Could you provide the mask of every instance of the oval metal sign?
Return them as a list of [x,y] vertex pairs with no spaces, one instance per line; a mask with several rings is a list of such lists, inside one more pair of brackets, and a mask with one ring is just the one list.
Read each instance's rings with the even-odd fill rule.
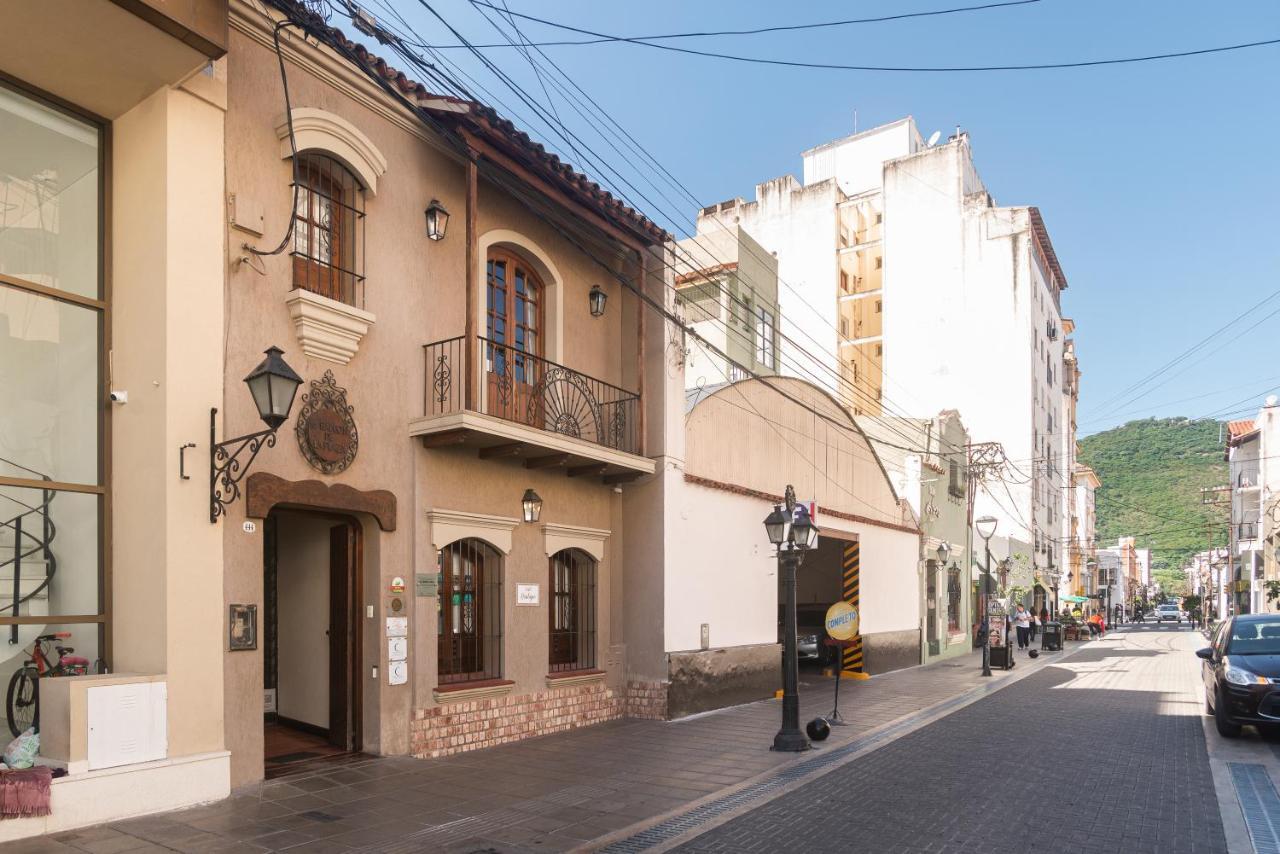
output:
[[837,640],[850,640],[857,636],[860,622],[860,616],[858,610],[848,602],[840,601],[834,604],[827,610],[825,618],[825,627],[829,636]]

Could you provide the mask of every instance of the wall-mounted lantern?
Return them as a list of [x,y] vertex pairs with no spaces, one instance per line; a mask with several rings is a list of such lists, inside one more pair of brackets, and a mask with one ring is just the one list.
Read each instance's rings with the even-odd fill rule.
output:
[[592,287],[589,293],[589,300],[590,312],[593,317],[601,317],[604,313],[607,300],[607,293],[597,284]]
[[269,429],[220,442],[216,442],[216,408],[211,408],[210,425],[210,521],[215,524],[219,516],[225,514],[227,505],[235,501],[241,493],[239,485],[262,447],[274,447],[277,429],[288,419],[297,391],[303,380],[282,358],[283,351],[273,346],[265,350],[266,358],[244,379],[262,419]]
[[450,214],[438,200],[432,199],[425,211],[427,234],[430,239],[436,241],[442,240],[445,236]]
[[522,500],[523,518],[526,523],[538,522],[543,502],[542,500],[533,489],[526,489]]
[[940,566],[945,567],[951,550],[950,544],[944,541],[937,546],[938,562]]

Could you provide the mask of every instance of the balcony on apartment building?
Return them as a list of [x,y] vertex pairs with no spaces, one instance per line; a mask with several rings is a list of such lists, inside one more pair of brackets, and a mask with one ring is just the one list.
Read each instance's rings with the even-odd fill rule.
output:
[[597,477],[606,483],[622,483],[653,472],[656,464],[642,454],[641,396],[571,368],[481,336],[460,336],[424,345],[425,368],[424,415],[410,423],[410,433],[430,449],[451,446],[474,448],[482,459],[507,458],[522,460],[527,469],[562,467],[570,477]]

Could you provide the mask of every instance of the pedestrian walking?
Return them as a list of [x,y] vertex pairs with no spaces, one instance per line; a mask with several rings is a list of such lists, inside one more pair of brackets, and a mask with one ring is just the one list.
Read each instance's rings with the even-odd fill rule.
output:
[[1037,630],[1038,619],[1034,612],[1029,612],[1029,642],[1033,645],[1035,641]]
[[1028,640],[1030,629],[1030,623],[1031,617],[1029,612],[1022,604],[1018,604],[1014,616],[1014,621],[1016,629],[1017,643],[1019,649],[1026,649],[1028,646]]

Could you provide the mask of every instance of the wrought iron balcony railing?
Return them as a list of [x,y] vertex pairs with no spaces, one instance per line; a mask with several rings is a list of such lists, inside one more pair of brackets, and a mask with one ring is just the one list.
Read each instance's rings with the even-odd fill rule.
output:
[[638,419],[639,395],[542,358],[480,336],[470,341],[461,336],[424,345],[425,363],[424,414],[431,418],[470,410],[627,453],[639,454]]

